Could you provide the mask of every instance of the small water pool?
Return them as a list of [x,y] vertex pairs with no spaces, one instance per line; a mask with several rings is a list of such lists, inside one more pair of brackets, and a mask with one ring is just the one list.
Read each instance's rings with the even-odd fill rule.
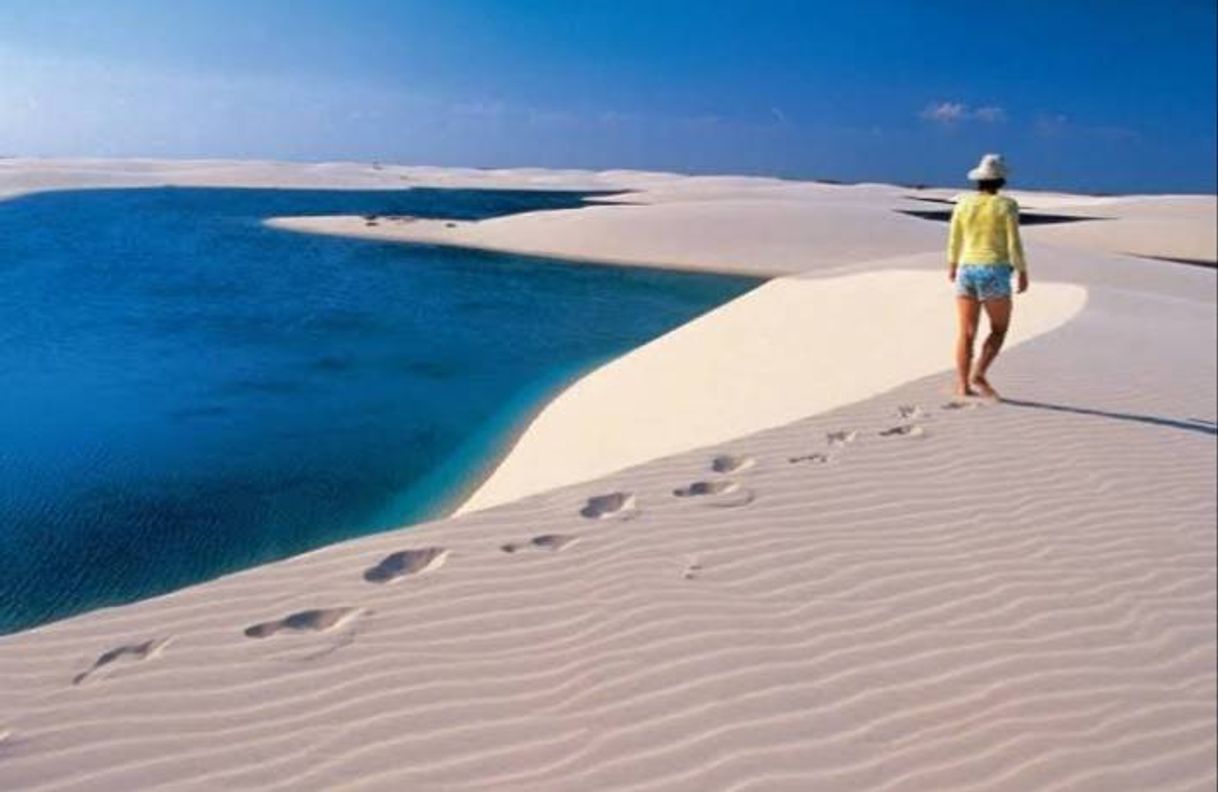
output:
[[167,188],[48,192],[0,202],[0,632],[10,632],[100,606],[133,601],[340,540],[439,516],[498,453],[520,420],[561,383],[758,285],[753,279],[564,263],[534,258],[299,234],[267,228],[261,220],[275,215],[390,214],[475,219],[523,211],[580,206],[588,196],[569,192],[450,190],[344,191]]

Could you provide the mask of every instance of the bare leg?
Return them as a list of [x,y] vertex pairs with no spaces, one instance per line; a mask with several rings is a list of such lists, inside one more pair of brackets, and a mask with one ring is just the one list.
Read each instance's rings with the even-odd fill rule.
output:
[[971,378],[971,384],[984,395],[991,398],[998,398],[998,395],[986,378],[987,371],[1001,350],[1009,325],[1012,309],[1012,300],[1008,298],[986,300],[983,305],[990,323],[990,333],[984,344]]
[[958,331],[956,346],[956,362],[957,372],[956,395],[961,396],[972,396],[976,394],[970,386],[970,376],[975,338],[979,321],[981,304],[977,300],[966,297],[957,297]]

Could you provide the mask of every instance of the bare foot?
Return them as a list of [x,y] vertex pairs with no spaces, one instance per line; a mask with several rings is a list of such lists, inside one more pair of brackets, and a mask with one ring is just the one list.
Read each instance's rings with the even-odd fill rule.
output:
[[971,385],[984,397],[992,399],[998,399],[999,395],[984,376],[974,376]]
[[958,397],[974,397],[978,395],[978,393],[966,384],[958,384],[955,390],[955,395]]

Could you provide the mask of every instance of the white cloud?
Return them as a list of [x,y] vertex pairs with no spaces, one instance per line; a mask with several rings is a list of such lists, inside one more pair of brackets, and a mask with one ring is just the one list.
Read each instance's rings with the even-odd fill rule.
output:
[[967,108],[963,103],[951,102],[944,102],[928,105],[919,115],[925,120],[946,124],[951,124],[966,118]]
[[918,115],[924,120],[948,126],[963,122],[974,121],[993,124],[1006,120],[1006,113],[1003,108],[992,105],[972,108],[964,102],[944,101],[927,105]]

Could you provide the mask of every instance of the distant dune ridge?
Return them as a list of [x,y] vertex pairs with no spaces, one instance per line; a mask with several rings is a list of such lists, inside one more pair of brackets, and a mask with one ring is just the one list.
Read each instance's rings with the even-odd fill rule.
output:
[[943,264],[943,224],[901,213],[957,191],[630,172],[488,171],[337,164],[0,160],[0,196],[36,189],[172,183],[301,186],[494,186],[630,190],[597,206],[468,223],[319,218],[273,220],[295,230],[776,276],[762,287],[590,373],[547,404],[456,517],[351,541],[167,595],[0,638],[0,789],[769,790],[1204,790],[1215,786],[1215,707],[1216,271],[1146,257],[1215,261],[1214,196],[1104,197],[1014,193],[1026,210],[1106,219],[1029,227],[1025,232],[1033,289],[1018,301],[1011,340],[993,375],[1005,404],[950,397],[951,302]]

